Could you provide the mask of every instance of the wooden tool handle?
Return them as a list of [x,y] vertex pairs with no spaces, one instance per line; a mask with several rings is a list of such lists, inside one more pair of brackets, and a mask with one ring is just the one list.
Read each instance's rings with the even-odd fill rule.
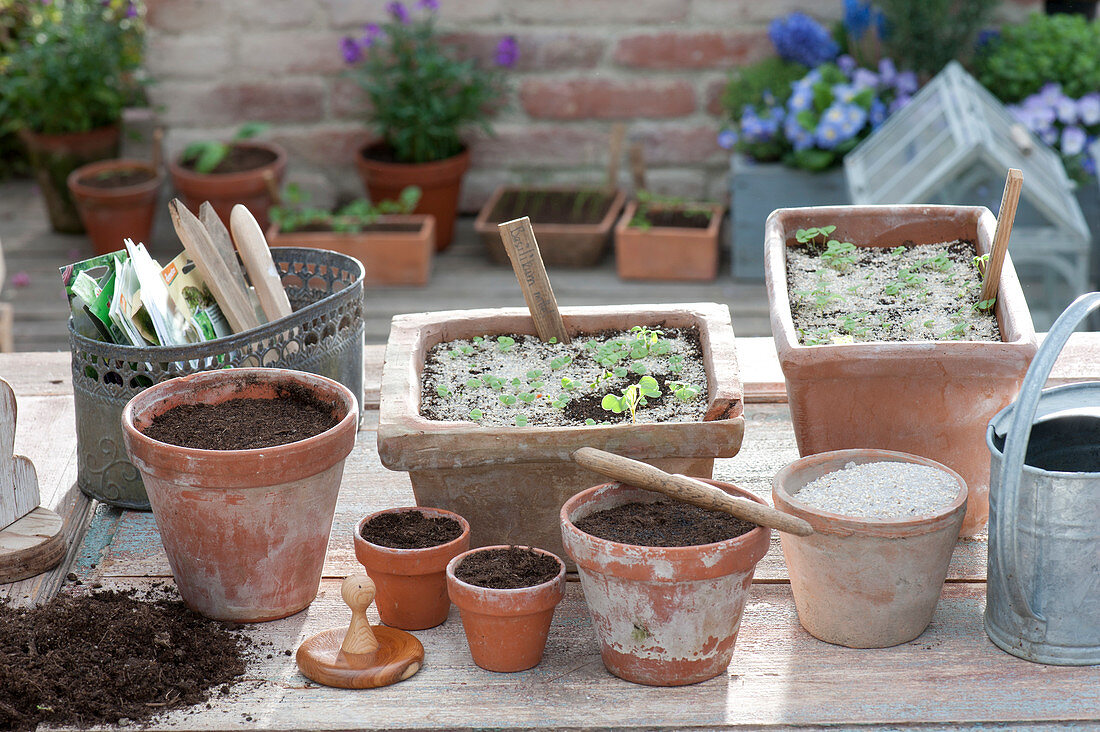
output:
[[535,324],[536,331],[544,343],[552,337],[563,343],[569,343],[570,339],[559,311],[534,234],[529,218],[525,217],[499,224],[498,229]]
[[1002,268],[1022,186],[1022,170],[1010,168],[1007,175],[1001,203],[998,213],[996,227],[989,260],[984,272],[983,285],[980,297],[980,302],[996,301]]
[[813,529],[806,521],[757,502],[732,496],[719,489],[687,476],[668,473],[645,463],[590,447],[581,447],[572,454],[573,461],[595,472],[633,486],[662,493],[682,501],[705,508],[724,512],[759,525],[800,536],[807,536],[813,533]]
[[342,598],[352,611],[352,619],[341,646],[341,651],[347,654],[362,655],[374,654],[379,649],[379,643],[366,615],[366,610],[374,599],[377,590],[373,582],[367,575],[355,575],[345,578],[341,588]]
[[274,263],[265,237],[257,221],[244,204],[238,204],[233,207],[230,217],[230,224],[234,241],[259,300],[262,310],[270,322],[291,314],[291,306]]

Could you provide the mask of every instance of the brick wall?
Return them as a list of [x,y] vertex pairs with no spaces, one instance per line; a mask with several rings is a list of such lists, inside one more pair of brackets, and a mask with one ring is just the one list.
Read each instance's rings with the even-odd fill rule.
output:
[[[515,35],[520,51],[509,108],[495,120],[496,137],[471,136],[473,163],[463,191],[463,209],[475,210],[498,183],[602,181],[611,126],[618,121],[627,123],[627,141],[642,143],[648,164],[647,182],[654,190],[693,197],[724,198],[727,156],[716,144],[719,96],[729,68],[756,60],[772,51],[765,30],[772,17],[800,9],[829,22],[841,14],[842,0],[441,0],[440,29],[471,52],[488,58],[501,36]],[[355,151],[368,137],[363,99],[355,82],[341,76],[343,65],[337,41],[344,35],[360,35],[363,24],[383,18],[386,0],[148,0],[147,68],[156,82],[148,91],[168,132],[169,155],[193,140],[229,136],[243,120],[268,121],[274,126],[268,135],[289,149],[289,176],[311,190],[320,203],[362,192],[352,164]],[[1008,0],[1000,16],[1018,19],[1041,4],[1034,0]],[[625,159],[619,177],[629,182]]]

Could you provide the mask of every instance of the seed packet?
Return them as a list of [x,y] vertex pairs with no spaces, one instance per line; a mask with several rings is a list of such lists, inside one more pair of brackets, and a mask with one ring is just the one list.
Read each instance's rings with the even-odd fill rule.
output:
[[72,310],[74,329],[83,336],[114,343],[129,344],[129,340],[113,323],[109,314],[110,306],[114,293],[116,273],[115,262],[127,258],[124,249],[104,255],[101,255],[59,268],[63,285]]
[[233,334],[229,324],[194,264],[188,257],[186,252],[182,252],[161,270],[161,277],[167,288],[169,296],[175,307],[189,319],[193,329],[194,342],[211,340]]

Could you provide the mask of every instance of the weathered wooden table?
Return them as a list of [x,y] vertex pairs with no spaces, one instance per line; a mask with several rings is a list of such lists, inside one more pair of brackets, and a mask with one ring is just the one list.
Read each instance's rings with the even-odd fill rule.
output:
[[[922,725],[1006,723],[1015,728],[1066,722],[1100,727],[1100,667],[1059,667],[1036,665],[1001,652],[986,638],[982,623],[985,594],[986,544],[984,536],[958,542],[940,604],[928,630],[913,642],[883,650],[854,650],[819,642],[799,626],[777,539],[759,567],[728,674],[687,688],[650,688],[621,681],[604,670],[578,582],[571,582],[555,617],[543,663],[519,674],[496,674],[478,669],[470,660],[456,609],[441,627],[417,633],[426,648],[426,666],[409,681],[377,690],[349,691],[316,686],[298,673],[291,655],[303,639],[321,630],[348,624],[349,614],[339,597],[340,579],[361,569],[354,558],[350,533],[356,521],[371,510],[414,503],[407,475],[383,469],[375,451],[376,411],[367,415],[346,469],[319,595],[309,609],[285,620],[249,627],[253,638],[273,645],[250,666],[246,680],[227,696],[214,698],[210,709],[171,713],[153,727],[201,729],[560,728],[634,727],[659,728],[816,725],[909,727]],[[21,604],[52,596],[73,572],[85,586],[140,587],[171,578],[151,514],[96,505],[74,490],[77,463],[68,353],[0,354],[0,374],[15,388],[20,411],[15,450],[32,458],[38,470],[44,505],[63,513],[72,544],[61,568],[38,578],[0,587],[0,593]],[[716,462],[715,475],[768,497],[773,472],[797,456],[778,367],[770,339],[742,339],[740,356],[747,397],[745,442],[739,456]],[[1100,334],[1077,334],[1063,355],[1051,381],[1100,380]],[[367,403],[376,405],[382,348],[366,348]]]

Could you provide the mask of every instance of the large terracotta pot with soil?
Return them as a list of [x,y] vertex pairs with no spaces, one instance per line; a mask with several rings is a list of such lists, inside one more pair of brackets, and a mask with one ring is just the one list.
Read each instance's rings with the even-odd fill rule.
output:
[[[773,480],[773,501],[776,508],[808,521],[815,532],[806,538],[783,532],[780,537],[800,622],[809,633],[826,642],[857,648],[887,647],[910,641],[925,631],[934,614],[967,505],[967,486],[958,473],[930,459],[891,451],[862,449],[822,453],[800,458],[781,470]],[[819,499],[800,498],[800,491],[829,474],[839,476],[871,463],[885,463],[880,474],[852,479],[849,498],[835,485],[822,487],[832,493],[829,508],[823,508]],[[892,503],[899,516],[854,516],[850,508],[839,514],[837,499],[862,507]],[[906,487],[898,463],[927,469]],[[941,501],[934,501],[931,488],[938,472]],[[883,493],[883,487],[889,491],[909,490],[914,498]],[[925,506],[917,510],[908,502],[919,499]]]
[[493,194],[479,212],[474,225],[491,258],[502,265],[510,262],[499,235],[498,224],[525,216],[530,217],[544,264],[548,266],[573,267],[589,267],[598,264],[606,251],[616,221],[625,204],[626,194],[620,189],[580,188],[573,186],[501,186]]
[[571,462],[571,454],[580,447],[590,446],[648,462],[666,471],[710,478],[715,457],[731,457],[739,451],[744,430],[742,391],[728,306],[709,303],[696,304],[561,307],[565,328],[573,336],[612,329],[625,331],[636,325],[697,329],[707,382],[699,397],[706,400],[701,421],[580,426],[482,426],[473,421],[439,421],[422,416],[422,381],[427,353],[435,344],[461,338],[537,333],[527,308],[503,308],[398,315],[393,320],[383,369],[377,439],[381,463],[390,469],[408,471],[418,505],[435,506],[458,512],[471,523],[471,545],[530,543],[562,552],[559,517],[561,504],[581,490],[602,482],[599,475]]
[[972,241],[979,255],[990,251],[996,221],[985,207],[919,205],[783,208],[772,213],[766,224],[766,279],[772,331],[785,380],[792,421],[801,456],[842,449],[873,448],[909,453],[933,459],[960,473],[969,488],[968,511],[961,530],[964,537],[978,533],[987,522],[990,458],[984,443],[985,427],[991,417],[1014,400],[1037,346],[1030,313],[1010,257],[1005,258],[995,311],[1002,341],[947,341],[869,342],[803,346],[793,323],[787,273],[787,248],[796,246],[795,231],[812,226],[837,225],[835,237],[863,247],[888,248],[963,240]]
[[[724,209],[716,204],[697,204],[693,206],[647,206],[645,211],[638,213],[639,201],[629,203],[615,230],[616,271],[621,279],[710,281],[716,278],[719,258],[719,230]],[[645,222],[641,227],[635,223],[638,216]]]
[[472,658],[477,665],[487,670],[499,672],[514,672],[533,668],[541,661],[556,607],[564,596],[565,580],[565,564],[555,555],[539,548],[501,545],[470,550],[453,558],[445,568],[450,599],[459,609]]
[[[357,400],[348,388],[323,376],[282,369],[246,368],[209,371],[161,382],[132,397],[121,414],[127,454],[141,474],[176,583],[187,606],[210,618],[237,622],[258,622],[289,616],[307,607],[317,593],[345,459],[354,445],[358,421]],[[171,442],[199,445],[187,448]]]
[[[599,643],[604,664],[611,673],[632,682],[663,687],[696,683],[723,673],[729,665],[756,564],[768,553],[770,529],[745,524],[718,535],[732,538],[685,546],[645,546],[601,538],[577,527],[592,515],[638,504],[652,511],[654,506],[693,512],[688,519],[673,520],[658,516],[647,520],[634,516],[625,519],[626,525],[648,525],[650,535],[663,531],[662,525],[695,525],[703,520],[695,514],[713,514],[712,521],[743,523],[728,515],[671,502],[652,492],[617,483],[608,483],[584,490],[565,503],[560,512],[560,525],[566,551],[576,564]],[[705,481],[735,496],[762,503],[761,499],[734,485],[709,480]],[[659,543],[671,543],[662,535]]]
[[442,624],[447,618],[450,606],[447,588],[446,568],[451,559],[469,549],[470,527],[464,518],[452,512],[432,508],[402,507],[377,512],[362,519],[355,528],[353,539],[356,557],[375,584],[377,592],[375,602],[382,622],[389,626],[406,630],[422,630]]
[[424,163],[403,163],[394,161],[387,147],[382,143],[375,142],[362,146],[355,157],[358,172],[373,204],[383,200],[399,200],[401,192],[408,186],[418,186],[422,195],[413,213],[434,216],[437,225],[436,238],[437,251],[444,251],[452,242],[462,179],[471,162],[468,148],[455,156],[442,160]]
[[117,124],[85,132],[65,134],[44,134],[22,129],[18,135],[26,146],[35,177],[44,198],[51,226],[54,231],[61,233],[82,233],[84,228],[75,204],[67,186],[68,175],[77,168],[91,162],[118,157],[120,130]]
[[158,195],[164,175],[147,163],[137,160],[123,160],[115,159],[88,164],[76,169],[69,175],[67,183],[96,255],[106,254],[123,248],[123,239],[130,238],[137,242],[150,242]]
[[369,285],[394,286],[409,285],[422,286],[429,282],[436,246],[436,225],[433,215],[382,215],[376,223],[367,226],[359,232],[305,231],[281,232],[274,223],[267,231],[267,240],[270,246],[298,246],[335,251],[358,259],[364,266],[364,283]]
[[232,142],[227,155],[211,173],[198,173],[191,162],[184,163],[181,158],[169,160],[168,165],[173,184],[186,206],[196,212],[204,201],[209,201],[227,227],[233,205],[243,204],[252,212],[260,226],[265,230],[269,224],[268,210],[274,203],[271,191],[278,189],[283,179],[287,162],[287,153],[282,147],[272,142],[249,140]]

